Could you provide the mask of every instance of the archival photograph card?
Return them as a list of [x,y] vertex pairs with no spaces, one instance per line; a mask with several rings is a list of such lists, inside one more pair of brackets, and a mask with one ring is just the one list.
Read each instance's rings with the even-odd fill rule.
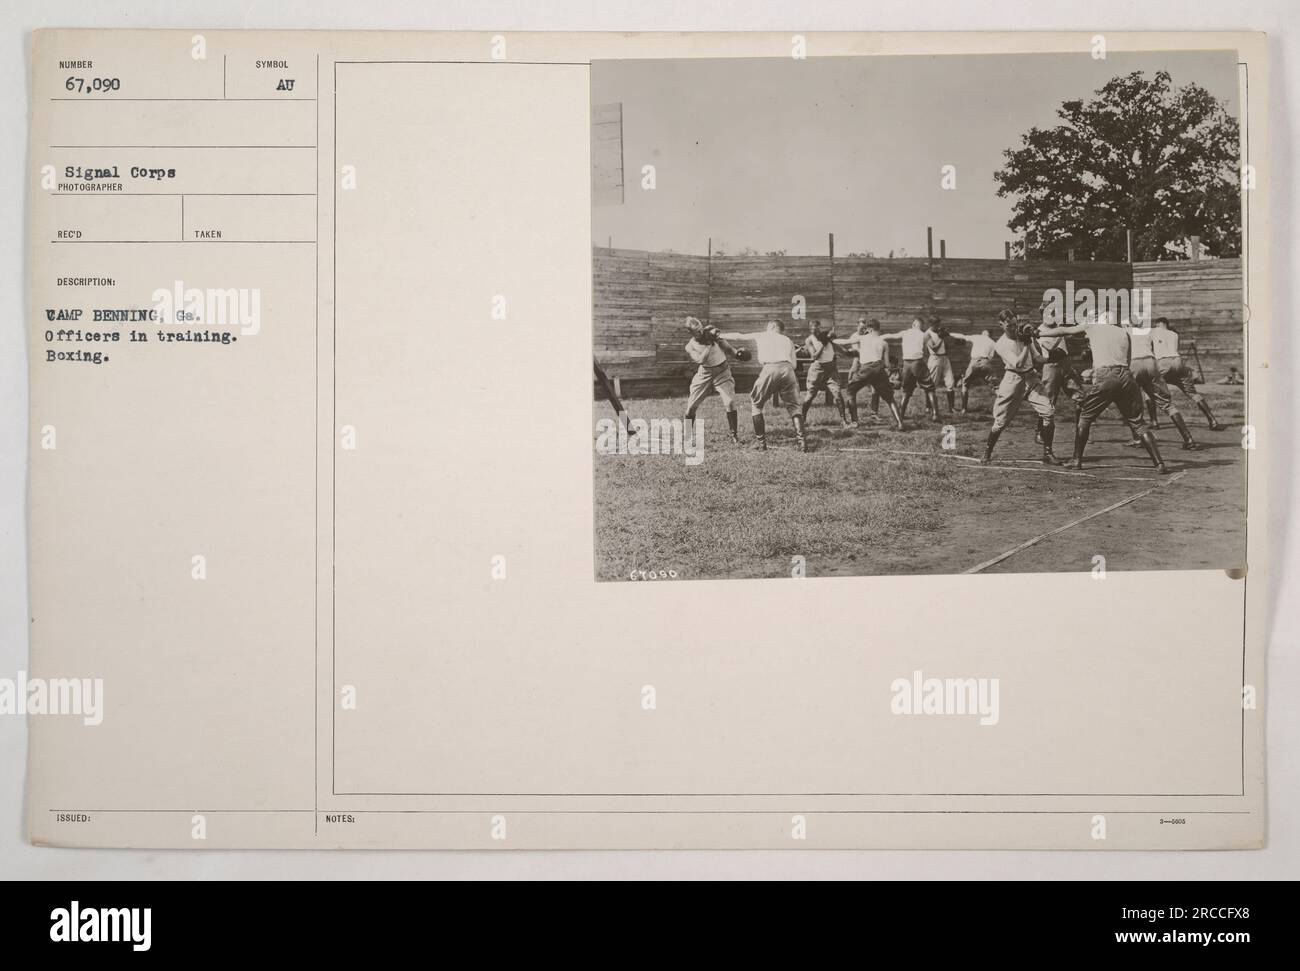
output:
[[30,665],[0,696],[29,719],[28,836],[36,845],[169,848],[905,848],[1246,849],[1264,846],[1264,675],[1270,299],[1266,40],[1255,33],[606,34],[43,30],[33,35],[28,244]]

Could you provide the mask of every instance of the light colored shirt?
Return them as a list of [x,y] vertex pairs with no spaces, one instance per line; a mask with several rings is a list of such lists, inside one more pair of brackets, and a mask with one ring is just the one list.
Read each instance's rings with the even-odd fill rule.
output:
[[1004,334],[994,344],[994,349],[1005,365],[1010,370],[1021,372],[1032,370],[1033,366],[1032,352],[1028,344],[1014,340]]
[[685,346],[686,353],[693,361],[706,367],[716,367],[726,361],[726,354],[717,343],[703,344],[692,338]]
[[794,365],[796,361],[796,353],[795,346],[789,338],[777,331],[768,331],[755,335],[758,362],[764,364],[787,363]]
[[995,352],[995,341],[981,333],[973,336],[969,338],[970,354],[971,358],[990,358]]
[[1152,328],[1150,336],[1156,357],[1160,359],[1180,357],[1179,340],[1179,335],[1175,332],[1166,328]]
[[1068,352],[1067,338],[1065,336],[1051,335],[1051,328],[1045,328],[1040,331],[1039,341],[1040,345],[1046,353],[1059,347],[1064,349]]
[[946,344],[942,337],[932,329],[924,331],[925,335],[924,344],[932,356],[946,356]]
[[1131,360],[1154,357],[1153,342],[1150,330],[1141,331],[1137,329],[1128,329],[1131,351],[1130,356]]
[[1089,342],[1094,368],[1129,365],[1131,345],[1129,332],[1118,326],[1098,323],[1087,325],[1083,331]]
[[847,339],[848,344],[857,345],[860,364],[864,365],[887,362],[888,358],[888,343],[879,334],[871,333],[855,334]]
[[834,346],[829,339],[822,345],[815,336],[809,335],[805,342],[805,347],[809,355],[817,362],[825,364],[834,360],[835,355]]
[[901,333],[902,351],[904,360],[912,360],[921,358],[925,352],[926,335],[924,331],[909,328]]

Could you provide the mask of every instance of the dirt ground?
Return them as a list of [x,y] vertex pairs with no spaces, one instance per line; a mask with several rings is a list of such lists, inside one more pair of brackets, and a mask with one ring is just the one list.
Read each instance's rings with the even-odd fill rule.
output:
[[[971,413],[927,421],[921,399],[914,399],[901,434],[886,423],[842,430],[835,409],[819,402],[810,413],[810,452],[797,453],[790,423],[784,412],[767,409],[769,451],[753,452],[747,398],[740,398],[741,447],[730,443],[719,398],[709,398],[699,412],[706,424],[702,462],[690,468],[679,455],[595,455],[596,578],[625,580],[635,571],[675,571],[679,578],[789,577],[793,556],[805,557],[807,576],[997,572],[1060,572],[1092,569],[1094,555],[1105,555],[1107,571],[1242,567],[1245,547],[1245,467],[1241,436],[1243,388],[1202,385],[1224,431],[1210,432],[1201,413],[1176,390],[1177,403],[1203,450],[1183,452],[1177,431],[1163,414],[1156,435],[1171,475],[1156,477],[1143,450],[1123,447],[1129,435],[1112,410],[1094,426],[1083,475],[1040,464],[1031,414],[1026,408],[1003,434],[989,468],[972,460],[981,453],[990,420],[991,394],[980,388],[971,394]],[[680,418],[684,398],[624,402],[631,417]],[[1063,400],[1058,416],[1057,456],[1068,459],[1073,441],[1072,408]],[[945,426],[952,428],[954,449],[941,448]],[[597,402],[596,418],[612,416],[608,404]],[[1033,539],[1033,544],[996,562],[989,562]],[[859,405],[865,415],[868,396],[860,395]]]

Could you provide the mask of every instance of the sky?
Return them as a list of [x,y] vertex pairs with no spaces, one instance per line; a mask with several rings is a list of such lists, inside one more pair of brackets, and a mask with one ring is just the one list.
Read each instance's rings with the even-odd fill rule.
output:
[[[625,203],[593,207],[593,241],[599,245],[705,254],[710,236],[730,253],[744,247],[806,255],[826,253],[828,233],[834,233],[836,255],[870,251],[879,257],[904,248],[910,256],[925,256],[926,226],[933,226],[936,256],[943,237],[950,257],[1001,257],[1013,200],[997,198],[993,174],[1031,126],[1053,127],[1062,101],[1087,97],[1116,75],[1165,68],[1178,86],[1194,80],[1224,102],[1230,114],[1239,118],[1236,52],[1203,52],[1109,53],[1105,60],[1069,54],[600,61],[592,64],[592,104],[623,104]],[[941,166],[956,166],[956,190],[941,189]],[[655,165],[656,189],[640,188],[644,164]]]

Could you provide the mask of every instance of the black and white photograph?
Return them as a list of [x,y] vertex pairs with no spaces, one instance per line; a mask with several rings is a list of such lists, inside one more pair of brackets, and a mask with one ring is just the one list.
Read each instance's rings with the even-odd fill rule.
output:
[[[1223,8],[1153,1],[744,5],[14,0],[2,16],[9,326],[0,329],[0,878],[33,884],[9,915],[15,953],[239,955],[266,938],[337,957],[349,942],[310,932],[319,896],[354,913],[398,906],[380,881],[892,881],[879,917],[935,951],[1267,943],[1283,909],[1254,885],[1300,873],[1292,442],[1299,54],[1282,0]],[[937,947],[928,943],[936,909],[957,916]]]
[[1243,101],[1249,86],[1234,51],[1109,52],[1103,35],[1078,53],[818,58],[793,47],[789,58],[594,61],[591,70],[595,576],[602,581],[936,574],[1242,569],[1245,545],[1245,452],[1255,445],[1244,396],[1246,313],[1243,193],[1251,189]]

